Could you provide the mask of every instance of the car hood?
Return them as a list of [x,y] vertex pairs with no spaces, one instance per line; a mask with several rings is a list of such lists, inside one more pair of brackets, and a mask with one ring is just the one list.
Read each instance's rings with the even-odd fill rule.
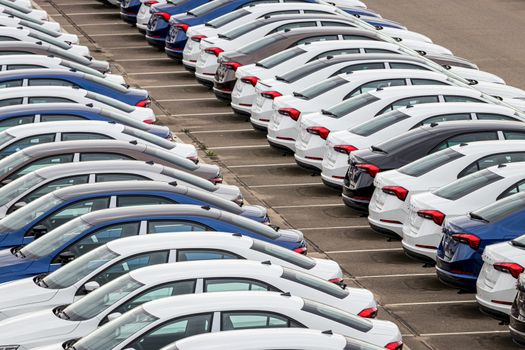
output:
[[339,264],[332,260],[326,259],[322,259],[312,258],[316,263],[315,267],[308,271],[310,273],[326,280],[330,280],[338,278],[343,278],[343,274]]
[[56,289],[43,288],[36,285],[33,278],[25,278],[23,279],[0,285],[0,295],[3,295],[0,299],[0,311],[18,306],[22,306],[47,301],[53,298],[57,294],[58,290]]

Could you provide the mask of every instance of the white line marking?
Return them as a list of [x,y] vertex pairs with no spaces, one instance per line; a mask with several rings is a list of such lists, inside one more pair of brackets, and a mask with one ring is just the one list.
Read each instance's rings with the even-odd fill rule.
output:
[[337,203],[339,204],[320,204],[304,205],[300,205],[280,206],[273,206],[272,208],[276,209],[280,209],[299,208],[306,208],[325,207],[333,207],[344,206],[344,204],[340,203],[342,204]]
[[250,129],[230,129],[216,130],[198,131],[190,131],[191,134],[203,134],[220,133],[239,132],[244,132],[253,131],[253,128],[248,128]]
[[477,331],[457,332],[436,333],[423,333],[419,335],[422,337],[443,336],[464,335],[470,335],[491,334],[502,334],[511,332],[508,330],[498,330],[496,331]]
[[170,88],[189,87],[205,87],[200,84],[196,83],[191,84],[191,83],[189,84],[183,84],[165,85],[158,85],[142,86],[142,88],[154,89],[155,88]]
[[209,148],[213,150],[235,149],[242,148],[258,148],[269,147],[269,145],[244,145],[242,146],[226,146],[216,147],[210,146]]
[[410,277],[420,277],[431,276],[435,276],[435,275],[434,271],[433,273],[422,273],[404,274],[400,274],[382,275],[358,276],[353,277],[356,279],[362,279],[377,278],[381,278]]
[[[149,61],[157,60],[164,61],[171,61],[171,59],[167,57],[161,57],[157,58],[139,58],[123,59],[115,60],[115,62],[130,62]],[[143,72],[141,73],[128,73],[128,75],[133,74],[155,74],[151,72]],[[156,74],[161,73],[169,73],[172,71],[167,72],[163,71],[159,72],[155,72]],[[179,70],[181,71],[176,71],[179,72],[187,72],[184,70]],[[121,47],[124,48],[129,48],[127,47]]]
[[[259,164],[241,165],[237,165],[229,166],[229,168],[244,168],[249,167],[247,168],[256,167],[264,167],[283,166],[296,165],[296,163],[274,163],[270,164]],[[275,187],[280,186],[285,186],[283,185],[264,185],[267,186],[271,186]],[[254,186],[249,186],[252,187]]]
[[[121,46],[111,47],[111,50],[128,49],[135,49],[133,50],[140,49],[151,49],[152,53],[156,52],[151,46],[147,45],[139,45],[137,46]],[[152,60],[154,59],[156,58],[152,58]]]
[[191,101],[195,101],[214,100],[218,100],[214,97],[203,97],[199,98],[193,98],[175,99],[163,99],[155,100],[158,102],[176,102]]
[[[112,21],[110,22],[94,23],[78,24],[79,27],[90,26],[96,26],[113,25],[118,24],[129,27],[130,26],[121,21]],[[62,26],[72,26],[74,25],[69,25],[65,25]]]
[[180,114],[174,114],[170,116],[177,117],[198,116],[211,116],[228,115],[232,115],[235,113],[229,112],[214,112],[210,113],[198,113]]
[[377,252],[396,251],[401,251],[404,249],[400,247],[398,248],[388,248],[368,249],[364,249],[350,250],[330,251],[325,251],[326,254],[331,254],[350,253],[354,253],[373,252]]
[[396,303],[381,305],[384,307],[392,307],[409,306],[430,305],[452,304],[476,303],[476,300],[459,300],[455,301],[443,301],[427,302],[423,302],[403,303]]
[[[264,188],[281,187],[300,186],[312,186],[325,185],[322,183],[297,183],[293,184],[278,184],[266,185],[262,185],[248,186],[251,188]],[[292,163],[295,164],[297,163]],[[232,167],[231,165],[230,168]],[[324,229],[326,228],[321,228]]]
[[[60,6],[72,6],[89,5],[99,5],[102,3],[98,2],[94,1],[95,2],[84,2],[69,4],[70,3],[58,4],[56,5]],[[47,6],[54,6],[51,4],[40,4],[38,5],[43,7]]]
[[[304,228],[299,228],[297,229],[303,231],[314,230],[322,230],[339,229],[343,229],[362,228],[370,228],[370,226],[368,225],[353,225],[349,226],[340,226],[328,227],[324,227]],[[254,186],[249,186],[252,187]]]
[[117,11],[105,12],[99,11],[101,12],[91,12],[73,13],[68,13],[67,16],[77,16],[94,15],[101,15],[112,14],[117,15],[120,13]]
[[[98,37],[117,36],[141,36],[143,35],[137,32],[118,32],[116,33],[105,33],[91,34],[87,34],[91,37]],[[145,45],[144,47],[146,47]]]

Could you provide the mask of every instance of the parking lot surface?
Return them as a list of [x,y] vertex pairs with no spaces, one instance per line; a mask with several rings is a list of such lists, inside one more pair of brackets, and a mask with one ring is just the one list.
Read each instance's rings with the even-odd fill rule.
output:
[[[83,44],[89,46],[96,57],[110,61],[114,72],[125,76],[127,81],[150,91],[160,123],[167,125],[185,142],[194,142],[200,149],[202,160],[220,165],[227,182],[239,186],[251,204],[261,204],[269,207],[273,223],[283,227],[291,227],[303,230],[309,242],[311,256],[326,256],[337,261],[345,271],[348,285],[371,289],[381,306],[378,318],[394,321],[400,327],[407,349],[518,349],[512,342],[507,327],[479,313],[473,294],[458,294],[457,290],[447,288],[436,279],[434,268],[424,267],[404,255],[399,241],[390,241],[374,232],[368,227],[366,218],[354,213],[343,205],[339,193],[323,186],[320,177],[298,167],[292,156],[270,148],[263,133],[254,131],[247,120],[233,114],[230,107],[216,100],[212,92],[199,84],[183,67],[167,58],[164,53],[150,47],[138,31],[120,20],[118,10],[92,0],[37,0],[38,4],[63,25],[63,29],[81,36]],[[439,44],[446,45],[457,54],[475,62],[483,69],[499,75],[515,86],[525,88],[525,83],[519,79],[525,72],[525,45],[521,45],[518,35],[525,18],[525,3],[521,1],[464,0],[460,1],[402,0],[369,0],[366,4],[386,17],[401,22],[410,29],[426,34]]]

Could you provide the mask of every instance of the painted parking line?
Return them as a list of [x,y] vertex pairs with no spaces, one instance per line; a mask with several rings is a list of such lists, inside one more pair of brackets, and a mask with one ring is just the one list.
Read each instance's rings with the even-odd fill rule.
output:
[[[118,32],[114,33],[105,33],[91,34],[87,34],[91,37],[99,37],[118,36],[142,36],[142,34],[135,32]],[[148,46],[144,46],[142,47],[146,47]]]
[[252,145],[234,146],[227,146],[213,147],[209,147],[210,149],[215,150],[222,150],[233,149],[237,149],[242,148],[240,149],[255,148],[260,148],[271,147],[267,144],[265,145]]
[[116,10],[115,11],[108,12],[110,11],[105,12],[101,11],[97,12],[88,12],[72,13],[68,13],[67,16],[88,16],[99,15],[114,14],[116,15],[120,13]]
[[[262,167],[268,167],[281,166],[285,166],[296,165],[296,163],[271,163],[269,164],[260,164],[240,165],[233,165],[228,167],[231,168],[243,168]],[[262,185],[265,186],[279,187],[284,186],[290,186],[288,185]],[[249,186],[252,187],[258,187],[256,186]]]
[[[121,21],[109,21],[111,22],[94,23],[78,24],[74,25],[70,24],[65,24],[61,26],[63,27],[74,27],[76,26],[81,27],[98,26],[113,25],[120,24],[124,25],[126,24]],[[112,49],[114,49],[113,46]]]
[[351,225],[347,226],[339,226],[327,227],[323,227],[303,228],[299,228],[297,229],[303,231],[314,230],[326,230],[345,229],[353,229],[366,228],[370,228],[370,226],[368,225]]
[[[157,58],[138,58],[118,59],[114,61],[116,62],[130,62],[151,61],[171,61],[171,59],[167,57],[161,57]],[[167,71],[160,71],[162,72],[157,72],[153,73],[153,72],[132,73],[128,73],[128,75],[135,74],[152,74],[167,73],[171,73],[171,71],[165,72]],[[181,72],[188,72],[185,70],[178,70]],[[127,47],[121,47],[124,48],[129,48]]]
[[229,112],[214,112],[212,113],[195,113],[177,114],[173,114],[170,116],[177,117],[190,117],[207,116],[215,116],[228,115],[232,115],[235,113]]
[[285,209],[302,208],[306,208],[325,207],[338,207],[343,206],[345,205],[341,203],[338,203],[334,204],[319,204],[299,205],[279,206],[273,206],[274,209]]
[[146,85],[141,87],[144,88],[153,89],[156,88],[171,88],[190,87],[204,87],[200,84],[196,83],[191,83],[189,84],[180,84],[162,85]]
[[383,278],[387,278],[408,277],[418,277],[431,276],[435,276],[434,272],[430,273],[422,273],[404,274],[400,274],[380,275],[376,275],[354,276],[351,278],[356,279],[366,279]]
[[402,303],[396,303],[381,305],[384,307],[393,307],[414,306],[435,305],[457,304],[463,304],[476,303],[476,300],[456,300],[452,301],[438,301],[424,302]]
[[473,335],[494,334],[505,334],[511,332],[508,330],[497,330],[493,331],[476,331],[456,332],[432,333],[423,333],[419,335],[422,337],[445,336],[468,335]]
[[377,252],[398,251],[403,251],[403,247],[399,247],[395,248],[386,248],[370,249],[366,249],[346,250],[330,251],[326,251],[323,253],[330,254],[335,254],[352,253],[356,253]]
[[[302,183],[284,184],[280,184],[260,185],[253,185],[249,187],[252,188],[266,188],[283,187],[287,187],[294,186],[292,187],[303,186],[312,186],[325,185],[321,182],[317,182],[315,183]],[[243,167],[241,166],[234,166],[235,167]],[[270,166],[275,166],[272,164],[270,164]],[[285,163],[288,164],[293,164],[291,163]],[[314,229],[318,229],[316,228],[311,228]],[[231,168],[232,166],[228,166]],[[295,164],[297,163],[292,163]]]
[[208,100],[216,100],[216,98],[214,97],[200,97],[198,98],[193,98],[175,99],[161,99],[155,100],[158,102],[196,102]]

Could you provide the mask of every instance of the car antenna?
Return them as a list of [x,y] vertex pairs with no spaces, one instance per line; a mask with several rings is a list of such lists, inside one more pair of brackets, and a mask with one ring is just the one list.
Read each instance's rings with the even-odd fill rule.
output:
[[266,261],[261,262],[261,264],[266,265],[272,265],[271,261],[268,260]]
[[147,163],[145,164],[152,165],[155,163],[151,160],[145,162]]
[[209,210],[212,208],[208,205],[201,206],[201,208],[205,210]]
[[290,297],[291,297],[291,293],[289,292],[284,292],[286,293],[281,293],[281,296]]
[[500,164],[499,163],[498,168],[503,168],[507,166],[506,164]]
[[93,107],[95,106],[91,103],[86,104],[87,107]]
[[233,233],[232,236],[237,237],[242,237],[242,234],[238,233]]
[[434,127],[438,126],[438,123],[434,122],[433,121],[430,125],[430,127]]
[[458,146],[463,147],[468,145],[468,143],[462,143]]
[[333,331],[331,330],[327,330],[320,332],[323,334],[329,335],[333,335]]
[[178,185],[177,181],[171,181],[173,182],[169,182],[169,185],[173,186],[177,186]]
[[128,143],[135,145],[139,144],[138,143],[138,141],[136,140],[132,140]]

